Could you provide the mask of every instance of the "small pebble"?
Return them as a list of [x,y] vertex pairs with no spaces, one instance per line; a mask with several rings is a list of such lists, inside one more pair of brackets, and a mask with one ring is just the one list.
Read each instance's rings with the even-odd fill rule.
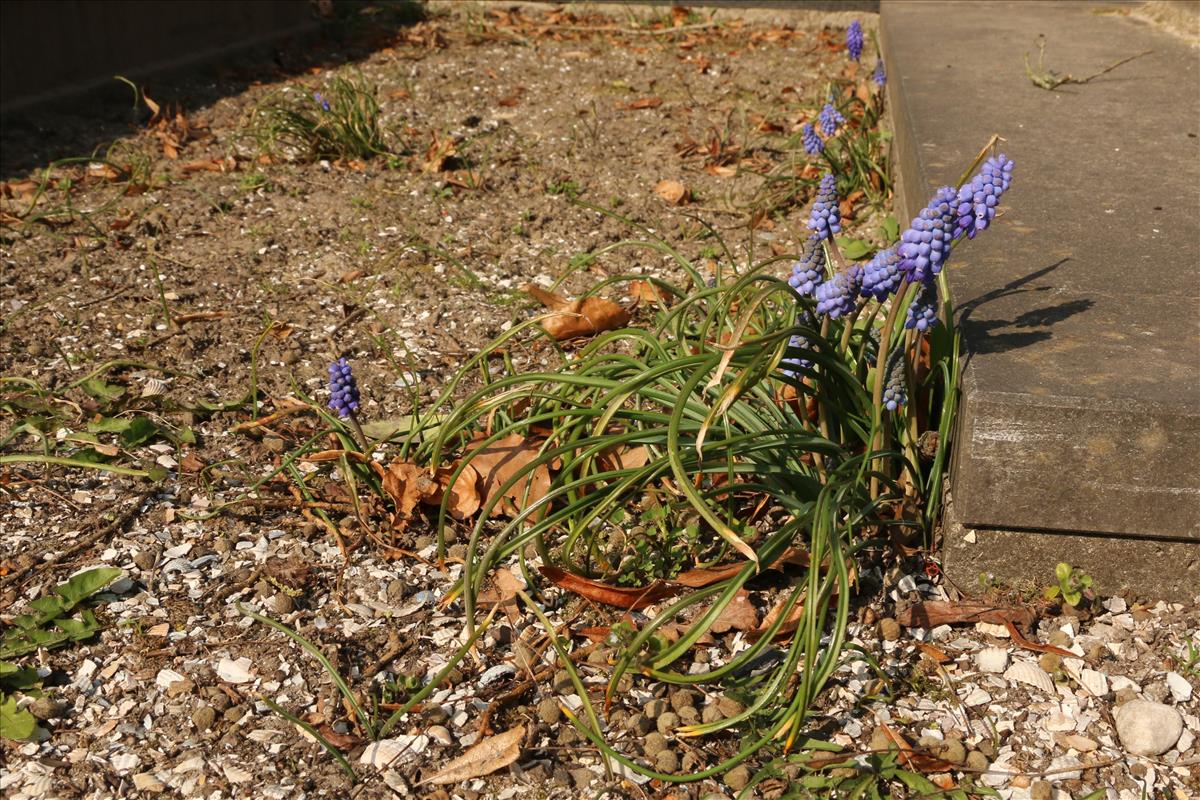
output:
[[746,709],[742,703],[732,698],[726,697],[722,697],[718,702],[718,707],[722,715],[726,718],[735,716]]
[[37,719],[41,721],[56,718],[61,718],[70,706],[66,703],[47,696],[43,696],[34,700],[27,710]]
[[658,732],[665,735],[669,733],[673,733],[680,724],[680,718],[678,714],[669,711],[660,715],[656,721],[656,725]]
[[967,760],[967,753],[964,744],[960,739],[950,738],[939,745],[933,748],[933,752],[940,758],[955,765],[962,765]]
[[704,706],[701,712],[701,721],[706,724],[715,722],[723,718],[723,716],[718,705],[710,703]]
[[884,641],[897,641],[900,637],[901,631],[901,627],[895,619],[889,617],[881,619],[878,624],[879,634]]
[[1030,800],[1052,800],[1053,796],[1053,789],[1051,783],[1041,780],[1033,782],[1029,788]]
[[552,685],[555,692],[561,694],[573,691],[573,685],[570,674],[565,670],[560,670],[555,673]]
[[977,773],[987,769],[989,765],[989,759],[981,752],[977,750],[970,752],[966,759],[966,766]]
[[1039,658],[1038,663],[1042,670],[1052,674],[1060,668],[1062,664],[1062,657],[1055,653],[1044,653]]
[[680,689],[670,693],[670,705],[673,710],[678,712],[685,707],[694,706],[695,700],[695,693],[684,689]]
[[583,768],[570,770],[571,778],[577,788],[583,789],[588,787],[596,778],[596,774],[589,769]]
[[667,748],[667,742],[665,737],[661,733],[653,732],[646,736],[642,748],[643,752],[646,756],[651,758],[656,757],[656,754]]
[[724,783],[735,791],[740,791],[748,784],[751,777],[751,773],[748,767],[744,764],[738,766],[724,774]]
[[538,704],[537,710],[538,715],[541,720],[548,725],[555,725],[561,718],[562,714],[558,701],[554,698],[543,698]]
[[1127,750],[1136,755],[1157,756],[1172,748],[1179,739],[1183,730],[1183,720],[1179,712],[1170,706],[1145,700],[1133,700],[1118,707],[1113,714],[1119,738]]
[[665,749],[658,752],[656,756],[655,761],[658,770],[663,773],[672,774],[678,771],[679,767],[679,757],[673,750]]
[[205,704],[197,708],[191,715],[191,719],[197,730],[203,732],[211,728],[216,719],[217,713],[212,706]]
[[626,720],[625,725],[627,729],[636,735],[644,736],[650,732],[653,728],[653,722],[642,713],[635,713]]
[[667,709],[667,705],[666,701],[660,698],[655,698],[646,703],[644,710],[645,716],[652,720],[657,718]]
[[678,710],[678,714],[681,721],[684,725],[692,725],[697,724],[700,720],[700,713],[692,706],[685,706]]

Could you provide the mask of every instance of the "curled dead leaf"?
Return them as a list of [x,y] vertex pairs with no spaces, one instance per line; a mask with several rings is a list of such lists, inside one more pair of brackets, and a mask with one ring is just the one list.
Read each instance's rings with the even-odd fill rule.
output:
[[681,588],[657,579],[646,587],[631,588],[614,586],[580,576],[551,565],[540,566],[541,573],[557,586],[595,602],[620,608],[635,610],[641,609],[679,593]]
[[486,739],[473,746],[433,775],[420,782],[424,784],[449,785],[490,774],[515,762],[520,756],[521,750],[520,746],[525,734],[525,727],[521,725]]
[[629,311],[616,302],[594,296],[572,300],[545,290],[533,284],[527,284],[521,289],[549,308],[551,313],[541,320],[542,327],[558,341],[584,336],[591,336],[604,331],[620,328],[626,325],[630,319]]
[[[470,465],[478,472],[481,502],[497,501],[492,507],[491,516],[507,515],[516,516],[524,509],[541,500],[549,490],[551,479],[549,468],[544,462],[529,470],[529,465],[537,460],[543,440],[526,438],[517,434],[513,434],[472,451]],[[510,488],[504,489],[506,483],[522,472],[525,472]]]
[[653,190],[658,197],[670,205],[680,205],[686,202],[688,197],[689,193],[685,186],[680,182],[672,180],[661,180],[655,186]]
[[741,588],[715,619],[711,627],[713,633],[720,634],[732,630],[746,632],[753,631],[759,626],[758,613],[749,597],[749,592]]
[[393,461],[387,468],[383,476],[382,483],[383,488],[395,505],[397,515],[402,518],[409,518],[417,505],[431,497],[440,490],[439,484],[430,476],[426,470],[412,463],[401,461]]

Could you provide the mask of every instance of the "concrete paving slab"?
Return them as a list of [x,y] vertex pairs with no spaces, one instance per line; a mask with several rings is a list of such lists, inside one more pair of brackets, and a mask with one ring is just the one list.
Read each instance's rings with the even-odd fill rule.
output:
[[[949,275],[968,354],[953,476],[955,524],[982,531],[1120,535],[1171,540],[1200,557],[1200,50],[1179,37],[1121,12],[1129,7],[1082,3],[883,2],[881,25],[895,125],[901,211],[911,218],[939,185],[952,184],[993,132],[1009,140],[1001,147],[1017,164],[1003,219],[951,258]],[[1152,51],[1085,85],[1066,85],[1051,93],[1030,84],[1022,58],[1046,35],[1046,66],[1080,78],[1127,56]],[[1008,553],[1011,574],[1019,574],[1026,539],[1008,534],[988,540]],[[1093,545],[1123,559],[1137,550],[1100,540]],[[952,571],[956,544],[948,539],[947,553]]]

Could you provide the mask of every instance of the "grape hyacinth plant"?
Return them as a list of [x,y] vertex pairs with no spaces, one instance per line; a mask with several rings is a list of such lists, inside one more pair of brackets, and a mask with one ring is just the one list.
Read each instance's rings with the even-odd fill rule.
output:
[[880,88],[883,88],[886,84],[886,73],[883,59],[882,58],[877,61],[872,77],[873,82]]
[[824,144],[822,140],[811,123],[805,123],[801,129],[802,139],[805,152],[809,155],[817,155],[823,152],[824,148]]
[[855,19],[850,25],[847,30],[846,39],[846,49],[851,59],[855,61],[859,61],[861,57],[864,41],[862,27],[859,20]]
[[820,239],[830,238],[833,234],[841,232],[838,200],[836,188],[836,177],[832,174],[827,174],[821,179],[816,198],[812,207],[807,225]]
[[908,308],[904,325],[906,329],[924,332],[938,325],[938,299],[936,282],[927,279],[920,284],[917,294]]
[[839,126],[845,124],[846,120],[844,116],[838,111],[830,101],[825,103],[818,115],[818,120],[821,131],[826,137],[833,136]]
[[921,211],[901,237],[900,253],[903,257],[900,268],[912,282],[919,282],[939,273],[945,260],[949,257],[951,246],[956,236],[957,213],[956,192],[952,187],[942,187],[935,194],[928,205]]
[[330,395],[329,408],[337,412],[342,419],[348,419],[360,409],[360,396],[358,387],[349,362],[343,357],[330,364],[328,369]]
[[1009,188],[1014,163],[1001,154],[984,162],[979,173],[971,181],[960,188],[957,195],[957,225],[955,237],[965,235],[969,238],[974,238],[978,231],[985,230],[994,218],[999,198]]
[[816,310],[818,314],[834,319],[851,314],[856,309],[862,282],[863,268],[858,265],[853,265],[838,273],[830,280],[823,283],[816,288],[814,295],[817,302]]
[[872,297],[878,300],[883,300],[896,291],[903,279],[899,269],[899,265],[902,259],[897,247],[893,247],[876,254],[865,266],[861,290],[864,297]]
[[890,412],[894,412],[906,404],[908,399],[905,369],[905,357],[903,348],[897,348],[888,359],[886,371],[886,384],[882,398],[883,408]]
[[823,237],[818,234],[812,234],[808,238],[801,252],[800,257],[793,266],[792,273],[789,279],[789,284],[801,295],[811,296],[819,285],[826,279],[826,256],[822,245]]

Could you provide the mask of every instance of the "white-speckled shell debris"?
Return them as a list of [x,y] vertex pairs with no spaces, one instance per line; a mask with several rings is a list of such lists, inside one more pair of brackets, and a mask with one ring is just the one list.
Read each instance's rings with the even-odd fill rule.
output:
[[1004,672],[1003,677],[1008,680],[1026,684],[1032,686],[1050,694],[1055,694],[1054,683],[1050,675],[1034,663],[1023,661],[1016,661]]

